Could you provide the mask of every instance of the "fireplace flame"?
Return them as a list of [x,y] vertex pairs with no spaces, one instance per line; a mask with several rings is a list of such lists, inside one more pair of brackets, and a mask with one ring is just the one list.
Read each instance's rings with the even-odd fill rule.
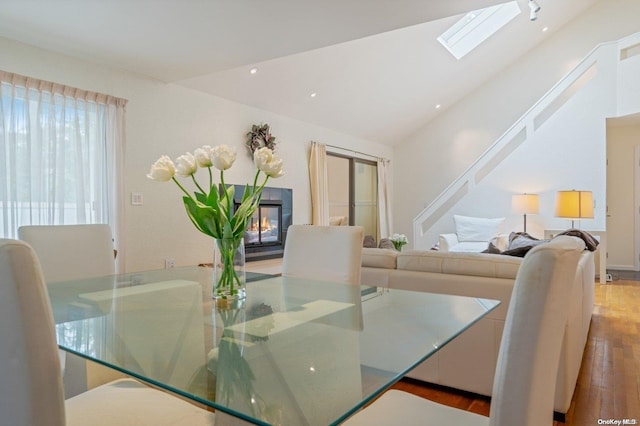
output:
[[253,223],[250,229],[252,231],[268,231],[273,229],[272,224],[271,226],[271,222],[266,216],[262,218],[262,220],[259,227],[257,222],[253,222]]

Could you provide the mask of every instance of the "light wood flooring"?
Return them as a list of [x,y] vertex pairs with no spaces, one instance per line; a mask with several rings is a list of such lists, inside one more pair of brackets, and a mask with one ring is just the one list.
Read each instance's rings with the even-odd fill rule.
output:
[[[640,281],[632,281],[637,277],[613,273],[614,281],[606,284],[595,284],[595,307],[578,381],[569,411],[566,416],[565,423],[555,421],[553,426],[582,426],[603,424],[597,420],[618,420],[631,419],[640,425]],[[446,389],[428,386],[412,380],[402,380],[395,387],[437,402],[485,415],[489,413],[490,399],[469,394],[463,394]]]

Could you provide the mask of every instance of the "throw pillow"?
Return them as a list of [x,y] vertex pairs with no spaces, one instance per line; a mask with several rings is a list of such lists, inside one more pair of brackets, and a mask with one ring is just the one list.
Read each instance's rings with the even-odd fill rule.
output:
[[332,226],[341,226],[346,225],[346,217],[344,216],[331,216],[329,219],[329,225]]
[[383,238],[380,240],[379,247],[379,248],[384,249],[394,249],[395,251],[395,248],[391,240],[387,238]]
[[482,218],[454,215],[454,222],[455,224],[457,237],[460,242],[473,241],[488,241],[499,235],[502,226],[506,218]]
[[371,235],[365,235],[363,241],[363,247],[370,248],[376,248],[376,242],[375,238]]

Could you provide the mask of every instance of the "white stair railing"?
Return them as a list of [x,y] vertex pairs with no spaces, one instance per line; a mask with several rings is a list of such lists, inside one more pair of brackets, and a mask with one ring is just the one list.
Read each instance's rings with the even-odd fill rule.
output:
[[532,136],[539,127],[548,119],[570,98],[600,72],[612,73],[611,78],[615,78],[617,66],[605,66],[627,58],[627,51],[637,55],[636,49],[640,51],[640,32],[619,41],[603,43],[594,48],[575,68],[559,81],[526,112],[499,138],[459,177],[417,215],[413,222],[414,245],[416,249],[427,248],[432,241],[425,241],[425,235],[434,224],[446,214],[492,170],[512,153],[520,145]]

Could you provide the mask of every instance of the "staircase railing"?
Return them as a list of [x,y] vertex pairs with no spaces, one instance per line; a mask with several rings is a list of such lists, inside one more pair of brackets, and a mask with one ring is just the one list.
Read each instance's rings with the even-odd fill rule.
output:
[[430,242],[424,240],[424,236],[433,225],[448,212],[492,170],[505,159],[520,145],[532,136],[538,128],[558,110],[573,95],[603,70],[612,69],[615,74],[616,67],[599,67],[601,61],[619,60],[624,59],[622,52],[632,52],[636,48],[640,50],[640,32],[618,41],[599,44],[566,75],[561,79],[530,108],[502,135],[469,166],[467,170],[454,181],[416,216],[413,223],[414,247],[418,249],[425,248]]

